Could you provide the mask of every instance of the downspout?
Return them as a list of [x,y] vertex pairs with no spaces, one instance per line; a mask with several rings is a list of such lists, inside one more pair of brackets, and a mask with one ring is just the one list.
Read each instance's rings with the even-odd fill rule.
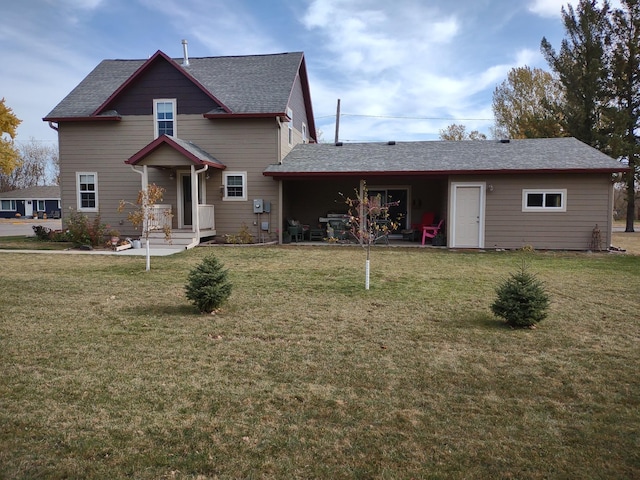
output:
[[196,235],[196,242],[199,243],[200,239],[199,205],[198,191],[199,183],[199,174],[206,172],[208,169],[208,165],[204,165],[202,169],[196,171],[194,165],[191,166],[192,178],[191,186],[192,194],[192,230],[193,228]]
[[[283,234],[282,230],[283,222],[282,223],[283,215],[283,180],[278,178],[278,198],[277,221],[278,243],[282,245],[282,240]],[[281,132],[282,128],[281,117],[276,117],[277,128],[276,135],[276,152],[278,164],[282,164],[282,157]]]
[[60,131],[59,130],[58,126],[55,126],[54,123],[55,122],[49,121],[48,124],[50,128],[56,131]]

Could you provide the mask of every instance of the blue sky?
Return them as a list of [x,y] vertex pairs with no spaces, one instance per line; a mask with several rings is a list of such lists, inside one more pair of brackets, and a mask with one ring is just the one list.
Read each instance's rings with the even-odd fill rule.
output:
[[340,139],[344,141],[437,140],[439,130],[454,122],[488,134],[493,123],[491,105],[493,89],[504,80],[510,68],[526,65],[548,69],[538,46],[545,35],[557,49],[564,34],[559,10],[566,0],[146,0],[20,0],[3,5],[0,26],[0,95],[23,122],[19,127],[17,141],[28,141],[30,137],[48,144],[56,144],[57,136],[41,119],[103,59],[142,59],[160,50],[173,57],[182,57],[181,39],[188,39],[190,57],[276,53],[288,51],[305,51],[316,124],[325,141],[334,141],[336,102],[341,99]]

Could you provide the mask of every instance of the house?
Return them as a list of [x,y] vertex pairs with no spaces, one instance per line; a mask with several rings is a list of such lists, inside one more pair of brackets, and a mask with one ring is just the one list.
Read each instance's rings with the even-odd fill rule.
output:
[[104,60],[43,119],[58,131],[63,220],[73,210],[92,216],[99,214],[103,222],[118,227],[123,234],[132,236],[136,233],[126,219],[126,212],[117,212],[120,200],[135,202],[138,192],[153,182],[165,189],[163,202],[155,208],[172,211],[173,242],[193,246],[203,238],[237,233],[245,227],[260,241],[275,239],[283,221],[280,184],[262,173],[268,165],[279,163],[296,144],[317,142],[304,54],[300,52],[264,55],[189,58],[184,40],[184,58],[174,59],[160,51],[144,60]]
[[400,230],[408,230],[426,212],[434,212],[436,219],[444,219],[447,246],[454,248],[521,248],[581,250],[609,247],[611,240],[614,174],[627,170],[622,164],[574,138],[554,138],[492,141],[437,141],[298,145],[278,164],[270,165],[264,173],[282,183],[284,215],[314,226],[329,213],[345,213],[346,206],[340,193],[353,198],[365,180],[370,195],[381,194],[383,201],[400,202],[391,214],[401,218]]
[[44,218],[46,214],[50,218],[60,218],[60,187],[56,186],[35,186],[27,188],[14,190],[0,193],[0,218],[13,218],[17,216],[31,218]]

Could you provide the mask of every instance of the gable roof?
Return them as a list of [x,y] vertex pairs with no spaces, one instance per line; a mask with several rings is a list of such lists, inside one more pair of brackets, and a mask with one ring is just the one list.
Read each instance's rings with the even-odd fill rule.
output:
[[132,166],[137,164],[162,146],[166,145],[175,150],[190,160],[197,165],[206,165],[221,169],[225,169],[227,167],[214,157],[194,143],[180,139],[176,137],[171,137],[166,135],[162,135],[146,146],[124,162]]
[[60,187],[56,185],[52,186],[35,186],[22,189],[18,189],[0,193],[0,198],[5,199],[27,199],[31,200],[38,199],[42,200],[49,199],[54,199],[52,200],[60,199]]
[[304,55],[300,52],[261,55],[189,58],[189,66],[183,66],[180,59],[172,59],[159,51],[147,60],[104,60],[42,120],[55,122],[81,120],[119,119],[119,114],[113,110],[105,112],[101,110],[136,78],[144,73],[149,65],[162,59],[172,64],[203,91],[222,107],[202,114],[220,116],[284,116],[292,90],[299,73],[301,78],[308,111],[310,132],[315,132]]
[[493,173],[602,172],[610,173],[621,172],[627,169],[624,165],[573,137],[543,139],[528,139],[504,141],[430,141],[414,142],[350,143],[339,146],[332,144],[297,144],[280,164],[269,165],[263,175],[278,177],[315,176],[409,175],[413,174],[430,175]]

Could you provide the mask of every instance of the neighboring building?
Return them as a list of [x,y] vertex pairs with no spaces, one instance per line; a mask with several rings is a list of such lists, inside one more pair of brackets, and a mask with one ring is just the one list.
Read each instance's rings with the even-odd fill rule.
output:
[[159,51],[147,60],[104,60],[65,98],[43,119],[58,130],[63,219],[72,210],[94,215],[99,213],[106,224],[115,225],[126,235],[136,233],[126,219],[126,212],[117,213],[120,200],[135,202],[139,190],[149,182],[165,188],[164,205],[173,211],[174,244],[185,235],[184,244],[195,245],[201,238],[238,233],[244,224],[257,239],[274,239],[283,221],[278,183],[262,174],[267,166],[281,161],[295,144],[317,141],[305,62],[303,53],[223,57],[189,58],[184,58],[176,60]]
[[600,248],[607,249],[611,241],[614,174],[627,170],[624,165],[574,138],[556,138],[501,141],[448,141],[297,145],[280,164],[268,166],[265,174],[282,182],[285,215],[313,226],[330,211],[343,214],[346,208],[341,193],[352,198],[365,180],[369,192],[401,203],[392,213],[402,217],[400,230],[410,229],[413,223],[419,223],[423,212],[434,212],[437,219],[445,219],[447,246],[454,248],[519,248],[529,245],[539,249],[584,250],[598,246],[592,245],[594,228],[600,230]]
[[36,186],[23,189],[14,190],[0,193],[0,218],[13,218],[18,216],[22,217],[33,218],[38,217],[43,219],[45,215],[50,218],[60,218],[60,186]]

